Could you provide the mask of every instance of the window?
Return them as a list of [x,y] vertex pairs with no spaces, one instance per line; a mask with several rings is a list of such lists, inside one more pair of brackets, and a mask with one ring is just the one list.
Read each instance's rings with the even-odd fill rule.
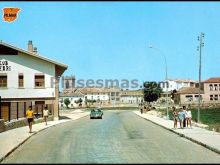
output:
[[185,97],[187,101],[192,101],[193,100],[193,96],[191,95],[186,95]]
[[210,95],[210,99],[212,102],[213,98],[213,95]]
[[[195,95],[195,100],[198,101],[199,101],[199,95]],[[202,96],[200,94],[200,100],[202,100]]]
[[213,85],[211,84],[209,85],[210,91],[213,91]]
[[214,100],[218,100],[218,95],[215,95]]
[[217,84],[214,84],[214,90],[217,91],[218,89],[217,88]]
[[0,75],[0,87],[7,87],[7,75]]
[[24,78],[23,74],[19,74],[18,77],[19,80],[18,81],[19,84],[18,85],[19,88],[24,87]]
[[45,85],[45,81],[44,83],[45,80],[44,75],[35,75],[35,87],[38,88],[43,88]]

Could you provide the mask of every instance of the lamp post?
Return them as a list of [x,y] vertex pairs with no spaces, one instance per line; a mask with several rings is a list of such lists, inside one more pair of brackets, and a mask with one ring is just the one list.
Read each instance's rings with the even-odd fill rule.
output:
[[168,85],[166,84],[168,84],[167,80],[168,82],[167,71],[167,62],[166,57],[163,52],[159,49],[151,45],[149,45],[148,48],[150,48],[154,49],[159,52],[161,52],[159,53],[163,56],[165,64],[165,72],[166,86],[166,108],[167,114],[166,119],[168,120],[169,119],[168,108]]
[[199,52],[199,91],[198,106],[198,118],[197,120],[199,121],[197,121],[199,124],[200,120],[200,109],[201,95],[201,61],[202,47],[204,47],[204,42],[202,41],[204,37],[204,33],[201,32],[200,36],[198,36],[199,46],[198,45],[197,49]]

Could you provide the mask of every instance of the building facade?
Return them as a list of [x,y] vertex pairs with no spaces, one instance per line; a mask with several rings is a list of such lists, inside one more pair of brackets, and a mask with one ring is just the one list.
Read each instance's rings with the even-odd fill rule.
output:
[[86,106],[88,100],[95,100],[95,101],[94,105],[103,106],[105,105],[116,104],[120,102],[120,89],[116,88],[99,88],[95,87],[89,88],[90,87],[85,87],[83,88],[75,88],[63,89],[63,90],[60,94],[60,98],[59,105],[60,107],[64,107],[65,106],[64,102],[63,102],[65,98],[68,98],[70,101],[71,102],[69,107],[72,108],[78,107],[78,104],[75,103],[75,101],[81,98],[83,102],[82,101],[82,106]]
[[143,102],[143,96],[144,98],[143,91],[141,90],[124,90],[126,91],[121,91],[120,103],[121,102],[123,104],[139,104]]
[[59,85],[59,78],[67,68],[67,65],[60,63],[54,61],[38,54],[36,48],[33,48],[32,41],[28,41],[28,51],[21,49],[6,43],[0,42],[0,93],[1,99],[0,114],[0,118],[6,121],[11,121],[9,120],[25,117],[26,109],[31,105],[36,115],[42,115],[43,106],[47,105],[50,111],[51,115],[53,115],[54,119],[58,119],[59,115],[58,107]]
[[220,77],[212,77],[207,80],[203,81],[204,87],[204,103],[207,104],[219,104],[220,106]]
[[185,87],[195,87],[196,82],[192,80],[183,80],[179,79],[173,80],[169,79],[167,82],[169,83],[167,85],[164,81],[161,85],[161,89],[162,87],[163,92],[166,92],[167,89],[169,92],[173,90],[177,90],[177,91],[182,88]]
[[[184,87],[180,89],[179,90],[178,92],[173,95],[175,95],[174,99],[174,103],[182,105],[196,105],[198,104],[199,94],[199,88],[193,87]],[[200,92],[201,99],[201,103],[205,102],[203,100],[204,96],[204,92],[202,89]]]

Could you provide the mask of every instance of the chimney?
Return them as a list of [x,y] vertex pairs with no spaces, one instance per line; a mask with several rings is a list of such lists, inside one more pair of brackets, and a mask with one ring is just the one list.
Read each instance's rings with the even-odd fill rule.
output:
[[33,45],[31,40],[29,40],[28,43],[28,50],[29,52],[33,52]]

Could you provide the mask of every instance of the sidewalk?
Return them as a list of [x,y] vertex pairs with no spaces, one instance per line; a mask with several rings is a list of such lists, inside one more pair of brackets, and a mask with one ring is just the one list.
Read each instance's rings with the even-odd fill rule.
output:
[[200,128],[196,126],[192,126],[192,129],[190,128],[179,129],[179,123],[178,121],[177,128],[178,129],[173,129],[173,120],[168,120],[152,115],[144,113],[145,114],[141,114],[140,111],[133,111],[135,114],[150,121],[155,124],[156,124],[177,134],[190,140],[207,148],[215,152],[220,154],[220,133],[212,131],[207,130],[203,128]]
[[34,124],[32,129],[33,133],[29,133],[28,134],[29,130],[28,126],[26,126],[10,130],[0,133],[0,162],[5,158],[17,148],[30,138],[32,136],[36,134],[41,131],[53,126],[66,122],[78,119],[86,116],[89,115],[89,112],[78,110],[74,110],[76,111],[70,112],[60,113],[61,118],[65,118],[60,120],[54,121],[48,121],[46,126],[44,122],[42,123]]

